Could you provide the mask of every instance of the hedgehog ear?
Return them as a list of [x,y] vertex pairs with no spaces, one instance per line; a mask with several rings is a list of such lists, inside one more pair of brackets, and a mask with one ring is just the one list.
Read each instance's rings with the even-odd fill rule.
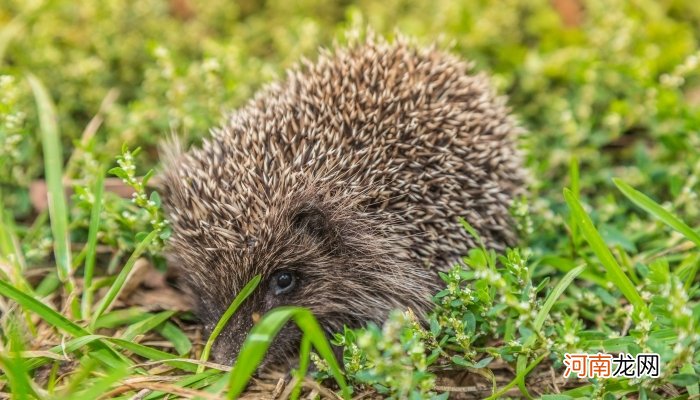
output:
[[322,239],[329,237],[332,230],[327,216],[323,210],[314,204],[305,204],[295,212],[292,218],[291,222],[293,229],[310,235],[317,238]]

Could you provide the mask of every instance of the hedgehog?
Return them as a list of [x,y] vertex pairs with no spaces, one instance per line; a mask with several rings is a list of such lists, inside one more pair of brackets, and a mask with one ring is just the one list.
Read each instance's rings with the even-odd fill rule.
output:
[[[516,142],[522,131],[502,96],[496,94],[486,73],[472,73],[473,65],[435,46],[424,47],[400,38],[392,42],[373,38],[330,50],[321,50],[316,62],[305,60],[287,72],[285,79],[265,86],[246,105],[230,114],[199,147],[184,153],[177,143],[166,150],[162,180],[163,204],[173,230],[167,250],[169,263],[177,268],[205,330],[210,332],[242,287],[258,274],[262,281],[241,306],[215,341],[211,356],[219,363],[233,364],[248,333],[260,316],[278,306],[300,306],[311,310],[327,335],[372,323],[381,324],[392,310],[409,310],[422,319],[431,309],[431,298],[442,286],[437,271],[447,271],[477,244],[459,222],[463,217],[479,234],[485,246],[500,250],[517,240],[509,208],[523,190],[523,169]],[[291,323],[284,326],[267,352],[264,365],[293,363],[298,353],[302,333]]]

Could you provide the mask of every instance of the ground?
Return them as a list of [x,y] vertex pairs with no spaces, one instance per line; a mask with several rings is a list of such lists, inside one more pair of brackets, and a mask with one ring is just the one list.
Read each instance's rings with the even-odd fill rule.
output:
[[[302,397],[435,398],[450,393],[452,398],[699,398],[700,304],[698,235],[700,168],[700,10],[693,0],[566,0],[325,2],[145,0],[134,3],[2,0],[0,6],[0,195],[0,398],[223,398],[229,396],[294,396],[300,380]],[[249,358],[234,369],[208,362],[207,340],[183,297],[173,288],[163,252],[170,231],[148,171],[160,172],[157,144],[173,133],[196,145],[225,113],[242,105],[264,84],[284,76],[284,70],[304,58],[314,59],[321,46],[341,45],[370,29],[391,39],[397,31],[422,44],[433,43],[474,63],[474,69],[488,73],[527,132],[519,143],[529,174],[528,195],[512,207],[521,242],[502,255],[478,248],[465,255],[465,266],[444,275],[445,289],[435,295],[435,309],[424,326],[409,312],[397,312],[383,325],[339,333],[332,341],[344,349],[342,367],[334,364],[312,316],[299,309],[278,310],[273,317],[301,325],[311,346],[311,374],[291,370],[251,376],[265,343],[250,343]],[[660,377],[564,378],[565,354],[659,354]],[[266,316],[255,328],[260,337],[273,338],[276,324]]]

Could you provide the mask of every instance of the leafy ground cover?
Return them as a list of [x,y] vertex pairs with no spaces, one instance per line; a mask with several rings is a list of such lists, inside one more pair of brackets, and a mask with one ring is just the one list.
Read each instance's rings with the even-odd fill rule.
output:
[[[699,204],[697,196],[700,171],[700,10],[693,0],[634,1],[568,0],[323,2],[143,0],[138,2],[4,0],[0,2],[0,317],[0,396],[16,398],[220,398],[242,396],[444,398],[448,395],[466,398],[700,398]],[[443,275],[445,289],[435,295],[435,308],[425,327],[409,312],[397,312],[383,325],[339,332],[331,341],[345,350],[337,365],[312,315],[302,309],[284,308],[265,316],[256,327],[257,338],[270,338],[290,319],[305,331],[298,370],[266,373],[249,381],[266,347],[265,339],[250,343],[242,363],[233,368],[208,362],[208,342],[178,294],[167,284],[162,250],[170,232],[157,195],[148,185],[158,168],[157,143],[173,131],[195,145],[227,110],[233,109],[303,56],[313,58],[319,47],[347,41],[347,32],[368,26],[390,38],[397,30],[423,43],[432,42],[474,61],[477,69],[489,72],[528,132],[521,144],[530,174],[529,195],[513,209],[522,238],[520,245],[501,254],[479,247],[464,255],[465,266]],[[658,378],[564,379],[565,353],[659,353],[662,367]],[[113,189],[115,181],[128,190],[126,199]],[[231,306],[231,314],[245,296],[246,289]]]

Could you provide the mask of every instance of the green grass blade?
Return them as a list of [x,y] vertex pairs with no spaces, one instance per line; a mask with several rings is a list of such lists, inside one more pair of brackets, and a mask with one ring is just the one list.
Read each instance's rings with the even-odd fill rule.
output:
[[0,277],[7,275],[8,280],[25,292],[32,292],[31,287],[23,276],[23,272],[26,268],[23,258],[23,254],[20,248],[16,232],[13,215],[10,210],[5,209],[2,202],[2,198],[0,195],[0,257],[6,265],[11,267],[0,269]]
[[[696,383],[686,386],[687,391],[691,398],[696,397],[700,397],[700,387],[697,382]],[[680,370],[681,373],[695,375],[695,370],[692,364],[688,363],[683,366]]]
[[223,374],[219,377],[210,385],[206,388],[206,392],[214,394],[221,394],[226,388],[229,385],[231,373],[227,372],[227,373]]
[[[26,294],[18,290],[6,282],[0,280],[0,295],[1,295],[13,300],[25,309],[35,313],[50,325],[75,337],[88,336],[89,332],[41,302]],[[125,362],[125,358],[103,343],[97,343],[93,346],[95,357],[99,358],[105,365],[115,366]]]
[[122,335],[121,338],[125,340],[133,340],[136,336],[144,334],[154,329],[158,326],[162,324],[175,314],[175,311],[164,311],[157,314],[149,316],[149,317],[137,323],[130,326],[125,331]]
[[[4,208],[4,203],[0,203],[0,263],[6,267],[0,269],[0,280],[5,280],[10,284],[17,288],[23,293],[27,293],[31,296],[36,296],[36,291],[34,291],[23,275],[26,266],[24,260],[24,255],[16,233],[14,219],[9,210]],[[36,326],[27,310],[22,310],[24,314],[24,320],[26,321],[27,327],[32,333],[36,334]],[[3,200],[0,192],[0,202]]]
[[[54,397],[61,398],[77,397],[72,393],[75,393],[85,381],[89,379],[91,375],[98,367],[98,362],[93,358],[89,357],[85,357],[81,360],[80,367],[73,371],[70,377],[70,381],[66,384],[63,387],[59,394]],[[117,368],[121,369],[122,367]]]
[[[104,341],[104,337],[100,335],[89,335],[76,338],[59,345],[53,347],[49,351],[56,354],[61,355],[73,353],[81,349],[87,345],[90,349],[90,357],[100,362],[108,369],[119,368],[125,365],[130,366],[134,363],[124,356],[110,348]],[[46,364],[52,360],[44,357],[35,357],[28,361],[27,365],[29,369],[35,369]]]
[[[544,304],[538,313],[534,321],[533,326],[537,331],[541,330],[544,324],[546,317],[553,306],[569,285],[585,270],[585,266],[579,266],[569,271],[558,283],[548,296]],[[534,342],[535,335],[531,336]]]
[[60,285],[60,280],[55,270],[51,270],[37,286],[34,292],[35,293],[35,297],[40,298],[48,296],[54,292]]
[[84,399],[97,399],[104,394],[116,383],[128,375],[129,369],[123,366],[121,368],[113,369],[109,371],[107,375],[100,378],[92,380],[87,388],[77,393],[67,393],[65,398]]
[[10,298],[24,308],[29,310],[37,314],[45,321],[54,327],[67,333],[75,337],[84,336],[90,333],[64,316],[41,302],[15,288],[5,281],[0,280],[0,295]]
[[18,357],[6,357],[0,353],[0,368],[4,373],[5,380],[9,383],[10,388],[13,395],[12,399],[18,399],[20,400],[34,398],[41,398],[34,389],[24,364],[24,360]]
[[700,246],[700,235],[681,220],[670,212],[666,210],[660,205],[644,194],[638,191],[626,183],[619,179],[613,178],[614,183],[622,193],[636,205],[662,222],[685,236],[689,240],[696,244],[696,246]]
[[[200,360],[204,362],[208,361],[211,349],[215,340],[226,325],[230,318],[245,300],[254,290],[258,285],[261,279],[261,275],[257,275],[247,283],[236,297],[217,323],[206,343],[201,356]],[[197,372],[200,373],[204,371],[204,365],[201,365]]]
[[[568,273],[570,271],[575,268],[575,263],[570,259],[557,256],[544,256],[541,261],[542,264],[551,266],[564,273]],[[600,286],[604,287],[607,285],[607,281],[603,278],[589,271],[584,271],[579,274],[580,278],[594,283]]]
[[62,157],[62,148],[59,134],[58,119],[53,102],[43,84],[30,73],[27,78],[34,95],[38,111],[44,159],[45,174],[48,193],[48,204],[52,234],[54,241],[54,252],[60,280],[69,284],[68,290],[73,290],[69,245],[70,238],[68,224],[68,215],[62,177],[63,162]]
[[[57,355],[70,354],[94,342],[101,340],[103,336],[97,335],[86,335],[67,341],[61,345],[55,346],[48,350],[49,352],[57,354]],[[44,365],[50,361],[46,358],[42,357],[35,357],[27,361],[27,367],[32,370]]]
[[528,366],[517,373],[515,378],[509,383],[502,388],[497,392],[485,399],[487,400],[493,400],[502,399],[505,394],[513,387],[521,381],[549,354],[549,352],[545,352],[536,359]]
[[700,263],[699,261],[700,255],[696,254],[697,255],[692,256],[687,268],[685,271],[677,270],[678,277],[685,280],[684,287],[687,292],[690,290],[695,280],[695,277],[700,267]]
[[[181,387],[185,387],[200,388],[204,385],[211,382],[212,380],[220,375],[224,375],[219,371],[211,369],[201,373],[192,375],[188,375],[173,384]],[[166,396],[166,393],[162,392],[153,392],[146,397],[142,400],[153,400],[162,398]]]
[[148,314],[140,307],[131,307],[107,312],[105,313],[97,319],[94,325],[94,329],[105,328],[111,329],[130,324],[134,324],[147,318]]
[[93,190],[94,201],[90,217],[86,255],[84,269],[84,277],[83,292],[81,306],[81,311],[83,319],[90,320],[90,316],[93,296],[92,287],[92,282],[96,257],[97,235],[99,231],[100,219],[100,215],[102,208],[102,202],[105,174],[101,172],[96,181]]
[[186,371],[192,372],[196,371],[197,367],[195,364],[180,360],[175,360],[176,355],[159,350],[126,340],[115,338],[106,337],[103,339],[119,347],[125,349],[142,357],[155,361],[164,361],[165,363]]
[[14,315],[9,315],[2,325],[3,332],[2,339],[2,344],[3,350],[0,354],[0,371],[4,371],[4,375],[0,373],[0,378],[10,384],[10,392],[13,398],[22,399],[35,398],[43,398],[35,391],[35,386],[30,377],[26,362],[21,355],[25,347],[24,339],[19,326],[19,321],[14,318]]
[[[61,346],[56,346],[49,350],[54,353],[59,354],[76,352],[82,348],[93,344],[105,346],[105,343],[110,343],[118,347],[129,351],[152,361],[162,361],[177,368],[187,371],[192,372],[196,370],[195,361],[189,362],[185,360],[176,359],[175,355],[127,340],[99,335],[87,335],[67,342]],[[32,370],[46,363],[46,359],[38,359],[36,358],[30,361],[29,366]],[[123,363],[105,363],[110,368],[116,368],[125,364]],[[94,351],[90,353],[93,357],[97,358]],[[128,361],[127,365],[133,364]]]
[[486,249],[483,240],[477,231],[471,225],[467,220],[462,217],[459,217],[459,221],[465,231],[477,241],[481,248],[486,253]]
[[341,388],[344,398],[350,398],[350,391],[325,335],[312,313],[306,309],[298,307],[279,307],[267,313],[259,323],[254,326],[243,345],[237,359],[230,377],[228,399],[234,399],[244,390],[253,374],[262,361],[269,346],[281,329],[292,318],[304,335],[312,344],[320,356],[328,363],[331,374]]
[[166,322],[166,323],[157,328],[157,332],[172,343],[176,351],[180,355],[185,355],[189,354],[192,348],[192,344],[189,338],[178,326],[171,322]]
[[128,277],[131,272],[136,261],[155,237],[158,235],[158,231],[151,231],[138,245],[113,283],[105,296],[99,304],[98,308],[92,317],[91,322],[91,326],[93,326],[97,320],[112,304],[116,299],[121,291]]
[[[580,182],[579,165],[577,157],[572,157],[570,161],[569,170],[569,176],[571,187],[572,192],[577,201],[580,197]],[[572,216],[569,222],[574,250],[579,246],[580,240],[577,227],[573,220]]]
[[290,396],[291,400],[297,400],[300,395],[303,381],[306,375],[309,363],[310,357],[310,352],[311,344],[309,339],[306,334],[302,339],[299,355],[299,366],[296,372],[296,381]]
[[638,322],[641,317],[649,317],[649,313],[646,305],[629,278],[625,274],[598,232],[593,223],[580,204],[569,189],[564,189],[564,196],[574,218],[575,222],[579,227],[582,235],[588,243],[607,271],[609,279],[613,282],[634,308],[633,318]]
[[[569,271],[558,283],[549,295],[536,317],[533,323],[533,327],[537,332],[541,331],[547,316],[556,302],[566,289],[584,270],[586,266],[579,266]],[[527,356],[523,354],[518,357],[516,365],[516,369],[519,379],[517,383],[522,392],[526,397],[531,398],[525,386],[525,378],[527,374],[524,372],[527,367]],[[524,349],[530,348],[535,342],[537,338],[541,333],[531,335],[523,345]]]

